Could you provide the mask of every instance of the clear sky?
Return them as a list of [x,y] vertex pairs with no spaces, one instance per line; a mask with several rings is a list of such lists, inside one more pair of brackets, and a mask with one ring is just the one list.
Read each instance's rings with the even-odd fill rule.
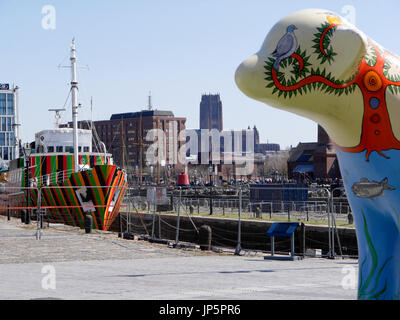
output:
[[[117,0],[113,1],[91,0],[80,1],[76,0],[0,0],[1,53],[0,66],[0,83],[16,83],[20,88],[20,111],[21,137],[24,141],[34,141],[34,132],[53,127],[54,117],[47,109],[63,107],[68,94],[70,77],[68,69],[58,69],[59,64],[67,65],[72,36],[76,38],[78,59],[81,66],[89,65],[89,70],[79,69],[78,79],[80,86],[80,101],[84,106],[80,111],[80,119],[90,119],[90,96],[94,99],[93,120],[109,119],[112,113],[139,111],[147,106],[148,92],[152,92],[154,106],[159,109],[172,110],[178,117],[187,117],[187,128],[199,128],[199,105],[202,93],[220,93],[223,104],[224,129],[241,129],[256,125],[260,132],[261,141],[278,143],[284,148],[302,141],[316,141],[317,125],[310,121],[252,100],[243,95],[235,85],[234,74],[237,67],[244,59],[258,51],[270,28],[281,18],[295,11],[308,8],[321,8],[336,12],[346,17],[343,7],[351,5],[355,8],[356,25],[369,36],[393,52],[400,53],[400,41],[396,30],[400,12],[400,2],[396,0],[372,1],[290,1],[248,0]],[[51,4],[56,10],[55,29],[43,29],[42,24],[42,7]],[[62,121],[66,122],[72,119],[69,101]]]

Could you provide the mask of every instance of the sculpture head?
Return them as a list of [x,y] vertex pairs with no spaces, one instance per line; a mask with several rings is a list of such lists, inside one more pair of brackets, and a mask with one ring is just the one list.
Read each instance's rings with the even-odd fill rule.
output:
[[279,21],[268,34],[259,52],[249,58],[240,65],[235,74],[237,86],[248,96],[274,107],[312,119],[322,125],[335,143],[347,196],[354,215],[358,241],[359,261],[359,299],[400,299],[400,178],[399,174],[400,148],[400,59],[370,39],[355,27],[337,15],[323,10],[313,9],[295,13]]
[[[319,9],[311,9],[294,13],[281,20],[272,28],[258,52],[243,62],[236,71],[235,79],[240,90],[248,96],[274,107],[292,112],[311,119],[321,124],[336,143],[345,146],[356,146],[360,141],[363,112],[363,103],[353,104],[353,100],[362,100],[362,94],[352,87],[331,90],[330,83],[335,84],[349,81],[355,76],[362,59],[366,55],[368,47],[367,37],[359,30],[344,19],[333,13]],[[325,79],[325,83],[317,81],[317,76]],[[353,122],[357,125],[347,125]],[[286,34],[293,31],[292,35]]]

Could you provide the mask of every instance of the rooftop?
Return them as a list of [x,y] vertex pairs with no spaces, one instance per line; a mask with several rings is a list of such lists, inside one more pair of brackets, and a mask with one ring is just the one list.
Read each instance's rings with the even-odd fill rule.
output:
[[110,119],[111,120],[130,119],[135,118],[139,118],[140,116],[145,117],[157,117],[155,116],[162,117],[174,117],[174,116],[173,112],[169,111],[149,110],[142,110],[144,111],[134,112],[115,114],[113,114]]

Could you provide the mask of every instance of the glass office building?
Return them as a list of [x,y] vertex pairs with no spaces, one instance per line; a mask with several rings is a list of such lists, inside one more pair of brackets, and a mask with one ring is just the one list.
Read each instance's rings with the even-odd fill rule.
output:
[[17,158],[19,154],[18,129],[18,86],[9,87],[11,86],[8,84],[0,84],[0,158],[6,161],[12,160]]

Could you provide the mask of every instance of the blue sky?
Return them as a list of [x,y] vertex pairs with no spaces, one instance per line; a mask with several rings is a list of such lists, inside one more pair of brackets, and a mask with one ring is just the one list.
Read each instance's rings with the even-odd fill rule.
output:
[[[268,31],[281,18],[295,11],[308,8],[319,8],[331,10],[347,17],[342,10],[347,4],[355,7],[357,26],[368,35],[393,52],[400,53],[400,42],[396,31],[400,8],[400,1],[296,1],[176,0],[124,0],[108,1],[90,0],[80,1],[0,0],[0,20],[2,47],[0,63],[0,83],[14,83],[20,86],[20,109],[21,137],[24,141],[33,140],[35,131],[53,127],[54,117],[46,110],[64,105],[69,89],[68,83],[70,78],[68,69],[58,69],[58,64],[68,65],[69,47],[72,37],[76,38],[78,58],[81,66],[89,65],[90,70],[79,69],[80,101],[84,106],[80,111],[80,119],[90,119],[90,96],[94,99],[93,120],[109,119],[112,113],[139,111],[147,105],[148,92],[152,91],[154,106],[159,109],[172,110],[176,116],[187,117],[187,128],[197,128],[199,124],[199,105],[202,93],[220,93],[223,104],[224,124],[225,129],[241,129],[256,125],[260,132],[261,140],[278,143],[284,148],[302,141],[316,141],[316,123],[282,111],[274,109],[244,96],[237,88],[234,82],[234,74],[237,67],[245,58],[258,51]],[[56,30],[46,30],[42,28],[42,8],[46,4],[56,8]],[[71,121],[71,108],[69,104],[62,122]]]

